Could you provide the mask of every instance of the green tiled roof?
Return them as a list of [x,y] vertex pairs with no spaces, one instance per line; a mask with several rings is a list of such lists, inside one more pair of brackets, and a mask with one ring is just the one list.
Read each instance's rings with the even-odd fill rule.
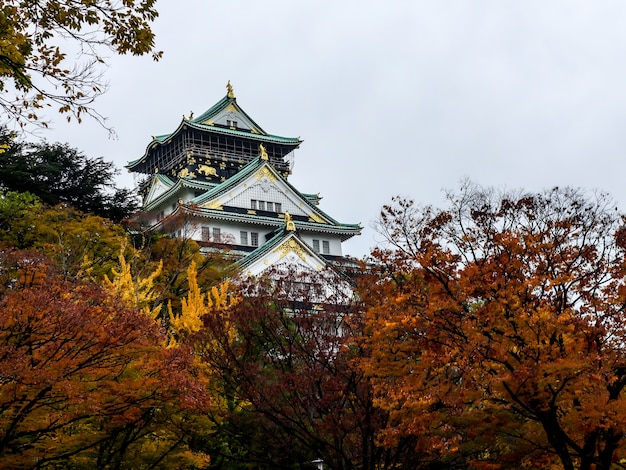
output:
[[207,191],[211,189],[216,184],[187,178],[179,178],[178,180],[174,181],[166,175],[156,174],[155,177],[168,186],[170,187],[157,197],[146,206],[143,210],[150,210],[168,198],[172,194],[176,192],[181,187],[187,187],[197,189],[201,189]]
[[[202,131],[225,135],[229,135],[251,140],[295,148],[303,142],[298,137],[285,137],[266,133],[254,120],[250,118],[236,102],[236,98],[230,98],[226,96],[220,100],[220,101],[196,118],[190,119],[183,118],[176,130],[172,133],[153,136],[152,140],[148,145],[143,156],[135,160],[129,162],[126,166],[131,171],[141,163],[148,155],[153,145],[158,144],[163,145],[173,138],[185,128],[185,126]],[[233,129],[225,127],[203,124],[231,104],[233,104],[254,126],[258,133],[254,133],[250,131],[242,129]]]
[[[183,209],[195,216],[235,222],[248,222],[255,221],[262,225],[279,227],[285,224],[284,219],[277,217],[273,217],[263,216],[245,213],[231,212],[224,210],[216,209],[183,207]],[[343,240],[350,238],[355,235],[360,233],[362,227],[358,224],[342,224],[338,223],[334,225],[307,221],[293,220],[298,230],[331,233],[341,235]]]
[[230,189],[249,176],[262,166],[264,160],[259,156],[240,169],[237,173],[208,192],[195,198],[191,202],[195,204],[201,204],[206,201],[219,196],[229,191]]
[[215,116],[225,109],[231,104],[252,123],[257,131],[262,135],[268,135],[237,103],[235,98],[229,98],[227,95],[206,111],[196,118],[189,120],[190,123],[198,124],[202,124],[206,121],[211,120]]

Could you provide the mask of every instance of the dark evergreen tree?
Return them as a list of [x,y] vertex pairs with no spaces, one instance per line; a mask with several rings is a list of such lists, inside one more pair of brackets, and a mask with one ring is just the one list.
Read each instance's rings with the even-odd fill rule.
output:
[[138,201],[129,189],[115,187],[114,179],[118,171],[112,163],[104,161],[102,157],[90,158],[67,144],[55,143],[33,143],[11,142],[5,134],[2,139],[5,144],[0,155],[0,187],[6,191],[29,192],[40,198],[45,204],[54,205],[65,202],[77,209],[107,218],[117,222],[127,217],[138,209]]

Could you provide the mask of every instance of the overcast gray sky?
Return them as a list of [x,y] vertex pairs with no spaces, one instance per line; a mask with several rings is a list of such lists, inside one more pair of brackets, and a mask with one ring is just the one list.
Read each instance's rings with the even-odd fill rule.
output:
[[[626,209],[626,187],[623,174],[626,167],[626,2],[602,0],[450,0],[370,1],[366,0],[260,1],[159,0],[160,16],[155,26],[158,46],[165,54],[157,64],[148,58],[112,57],[106,75],[111,89],[96,105],[120,137],[110,141],[105,131],[93,122],[68,126],[56,115],[54,129],[41,134],[50,141],[67,142],[93,157],[102,156],[120,167],[142,155],[152,136],[174,131],[183,115],[202,113],[225,95],[227,80],[231,80],[239,105],[269,133],[305,139],[296,155],[291,181],[300,191],[322,194],[321,208],[341,222],[363,224],[364,234],[344,244],[344,253],[364,256],[377,241],[370,225],[382,206],[398,193],[426,204],[442,205],[442,188],[455,189],[464,177],[483,185],[534,190],[560,185],[606,190]],[[120,182],[128,187],[134,182],[124,169]]]

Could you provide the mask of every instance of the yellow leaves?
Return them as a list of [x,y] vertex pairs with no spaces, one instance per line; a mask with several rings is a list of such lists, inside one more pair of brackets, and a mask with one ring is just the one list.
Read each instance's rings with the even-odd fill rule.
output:
[[224,309],[229,306],[235,304],[236,300],[230,298],[229,293],[229,284],[227,280],[218,286],[212,286],[210,293],[202,293],[197,281],[197,269],[195,261],[192,261],[187,270],[187,278],[189,289],[187,297],[181,299],[181,312],[178,316],[170,314],[170,326],[177,338],[199,331],[202,327],[202,317],[212,309]]
[[119,263],[119,270],[112,269],[112,280],[105,274],[104,281],[104,287],[119,297],[126,305],[136,308],[140,310],[153,319],[157,318],[161,311],[161,305],[153,306],[152,304],[157,296],[154,286],[154,281],[160,274],[162,270],[162,262],[160,262],[156,270],[144,277],[133,277],[130,265],[123,254],[124,246],[123,246],[118,257]]

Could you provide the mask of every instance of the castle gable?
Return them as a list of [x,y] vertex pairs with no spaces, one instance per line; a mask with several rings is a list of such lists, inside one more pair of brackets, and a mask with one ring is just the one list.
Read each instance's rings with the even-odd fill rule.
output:
[[282,265],[291,266],[293,271],[293,266],[298,266],[306,270],[315,271],[320,271],[325,267],[326,263],[321,257],[311,250],[309,246],[305,243],[293,232],[282,232],[264,245],[240,261],[239,265],[247,275],[257,275],[266,269],[270,266],[278,268]]
[[241,110],[237,104],[233,102],[228,104],[228,106],[214,116],[201,123],[201,124],[214,125],[219,125],[234,129],[254,131],[258,132],[259,131],[252,120]]
[[246,175],[238,181],[224,184],[219,186],[212,191],[204,195],[196,201],[199,207],[211,209],[229,207],[245,209],[252,215],[262,211],[281,213],[288,212],[293,216],[305,217],[314,222],[328,224],[332,224],[332,219],[328,219],[322,212],[317,209],[303,196],[283,179],[268,162],[260,159],[255,162],[245,171]]
[[147,206],[157,199],[172,188],[175,184],[172,180],[165,176],[157,174],[153,176],[151,184],[145,199],[143,203],[144,206]]

